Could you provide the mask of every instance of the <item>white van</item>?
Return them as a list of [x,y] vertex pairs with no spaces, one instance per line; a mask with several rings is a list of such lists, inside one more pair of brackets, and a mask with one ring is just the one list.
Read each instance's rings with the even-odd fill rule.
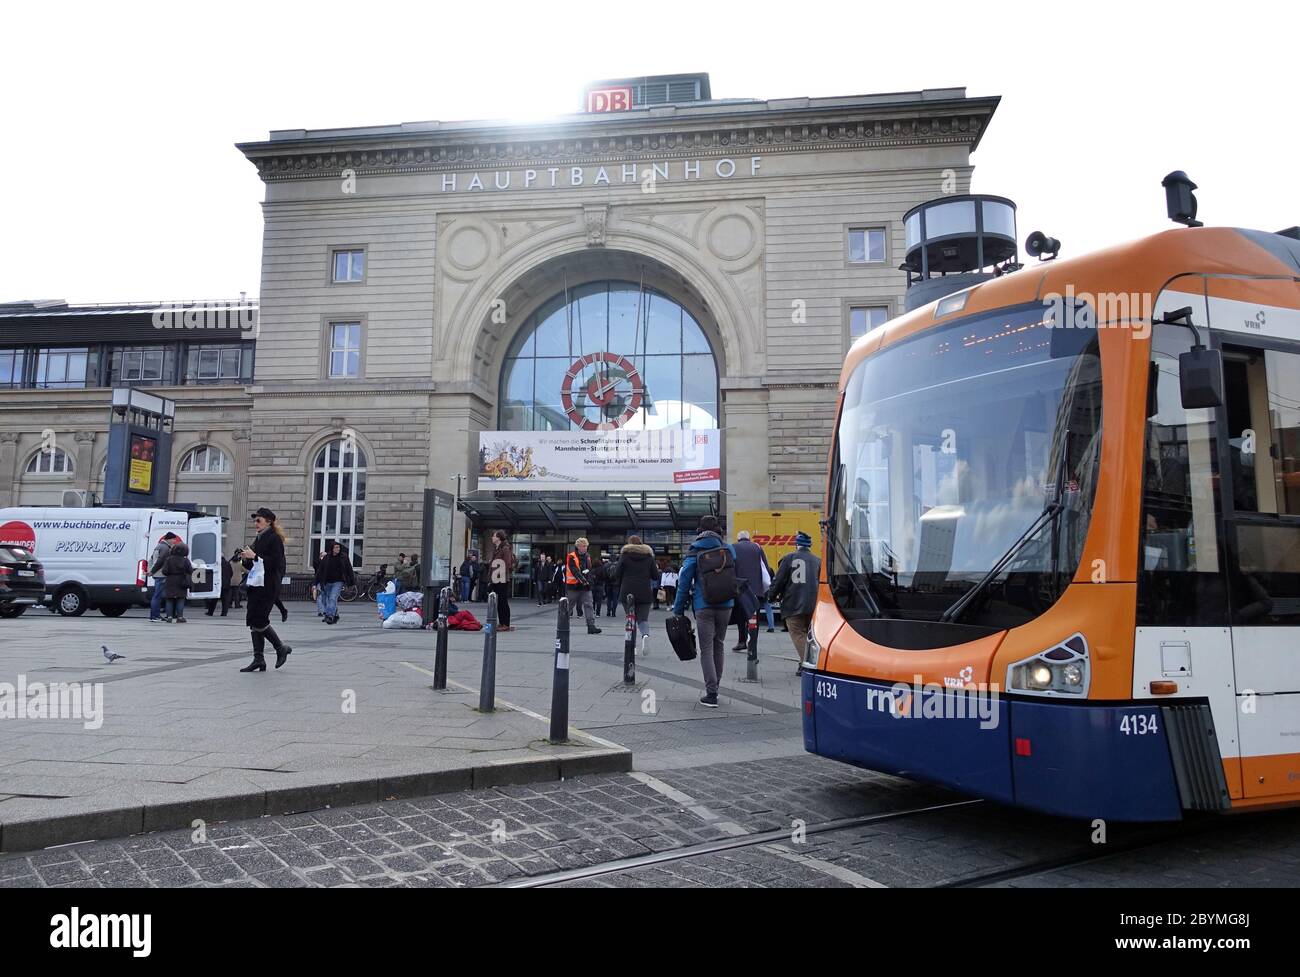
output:
[[120,616],[130,607],[150,604],[149,560],[158,541],[170,531],[187,543],[196,573],[189,592],[190,600],[220,597],[223,544],[220,518],[182,509],[100,507],[96,508],[15,507],[0,509],[0,544],[24,546],[33,551],[44,568],[48,600],[60,615],[79,616],[92,607],[108,617]]

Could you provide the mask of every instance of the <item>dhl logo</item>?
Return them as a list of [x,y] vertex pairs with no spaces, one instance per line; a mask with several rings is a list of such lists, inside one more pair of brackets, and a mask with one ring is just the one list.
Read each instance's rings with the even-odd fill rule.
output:
[[761,546],[794,546],[796,537],[794,534],[786,535],[777,535],[755,534],[751,537],[753,542]]

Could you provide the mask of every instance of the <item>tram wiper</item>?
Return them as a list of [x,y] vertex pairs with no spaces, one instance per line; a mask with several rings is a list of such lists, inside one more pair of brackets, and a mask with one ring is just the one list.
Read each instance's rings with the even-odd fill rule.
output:
[[1064,509],[1064,504],[1054,501],[1049,503],[1030,526],[1003,555],[986,575],[942,613],[939,619],[942,622],[955,622],[981,592],[989,585],[1040,530],[1051,521],[1055,520]]
[[1053,572],[1055,577],[1057,542],[1055,536],[1055,523],[1064,510],[1065,476],[1069,455],[1070,432],[1067,428],[1062,437],[1062,452],[1058,464],[1056,485],[1053,498],[1029,527],[1007,550],[979,581],[941,614],[939,621],[949,623],[956,622],[973,602],[1029,542],[1049,523],[1053,525]]

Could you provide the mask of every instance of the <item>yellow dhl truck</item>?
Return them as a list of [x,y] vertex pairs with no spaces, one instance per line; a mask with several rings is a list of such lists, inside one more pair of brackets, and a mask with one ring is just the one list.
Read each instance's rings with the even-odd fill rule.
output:
[[737,512],[733,515],[730,539],[734,541],[742,530],[748,530],[752,540],[764,550],[771,570],[775,573],[781,558],[795,549],[795,537],[798,532],[805,532],[813,539],[811,551],[821,558],[823,543],[822,532],[819,523],[822,514],[815,510],[787,510],[780,511],[760,510],[747,510]]

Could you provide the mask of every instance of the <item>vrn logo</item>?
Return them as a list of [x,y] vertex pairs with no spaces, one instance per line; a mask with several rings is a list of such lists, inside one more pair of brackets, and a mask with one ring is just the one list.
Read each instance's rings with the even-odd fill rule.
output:
[[866,703],[869,710],[886,713],[895,718],[904,718],[909,716],[912,708],[912,692],[905,687],[892,690],[883,690],[868,688],[866,692]]

